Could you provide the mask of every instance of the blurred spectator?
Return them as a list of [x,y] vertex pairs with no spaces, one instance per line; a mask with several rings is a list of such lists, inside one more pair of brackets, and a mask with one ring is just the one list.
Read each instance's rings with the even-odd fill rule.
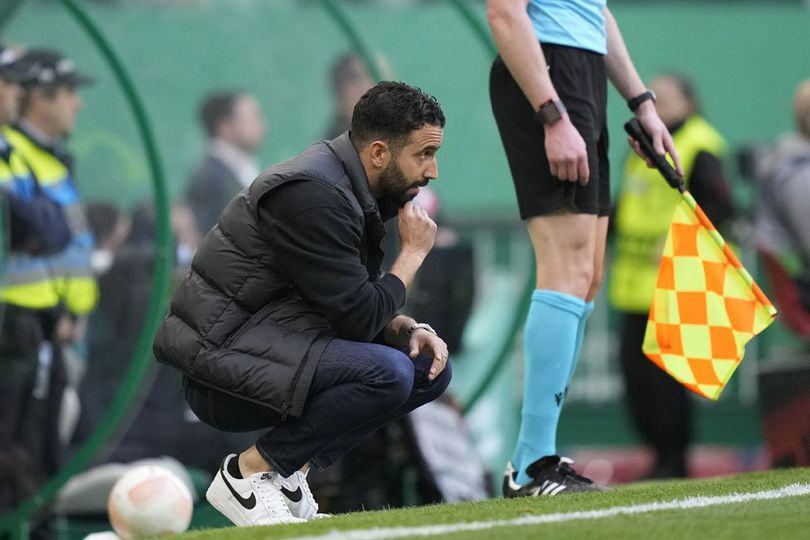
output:
[[[72,239],[62,201],[31,170],[28,157],[17,145],[15,133],[7,124],[17,119],[21,95],[19,84],[34,85],[42,72],[32,63],[28,52],[22,59],[14,50],[0,46],[0,124],[3,128],[0,138],[0,182],[9,232],[0,290],[2,321],[0,328],[0,464],[0,515],[23,500],[59,467],[64,453],[58,432],[67,377],[59,338],[56,329],[62,317],[62,298],[59,294],[59,276],[53,273],[53,262]],[[32,527],[31,538],[46,538],[50,534],[47,520]]]
[[341,56],[335,60],[330,71],[330,83],[335,102],[334,116],[325,136],[326,139],[333,139],[349,129],[354,106],[363,94],[373,86],[374,82],[363,61],[357,54],[349,53]]
[[54,278],[61,302],[69,316],[60,318],[58,331],[60,339],[67,343],[80,342],[86,316],[91,312],[98,300],[97,285],[92,275],[91,256],[95,244],[87,222],[83,201],[75,180],[73,158],[65,146],[65,141],[74,128],[82,103],[77,91],[79,87],[94,82],[90,78],[78,72],[73,62],[56,51],[45,49],[30,49],[21,59],[21,65],[33,74],[33,80],[25,82],[20,121],[6,129],[6,136],[26,161],[38,183],[48,195],[62,205],[68,218],[71,231],[71,239],[66,249],[59,254],[49,258],[49,272]]
[[[8,219],[10,249],[17,252],[25,252],[31,255],[46,255],[61,251],[69,240],[70,234],[64,214],[59,204],[47,196],[34,179],[27,165],[6,139],[0,132],[0,156],[3,166],[2,172],[3,192]],[[0,127],[17,120],[22,91],[20,83],[31,77],[19,64],[19,52],[0,44]]]
[[798,86],[794,99],[794,114],[796,131],[781,138],[771,150],[762,153],[757,161],[754,172],[759,183],[760,193],[756,219],[756,240],[759,248],[776,256],[795,282],[799,305],[803,308],[806,314],[810,314],[810,80],[806,80]]
[[199,119],[209,142],[204,154],[191,176],[186,198],[201,235],[205,235],[215,224],[225,206],[240,191],[252,183],[261,170],[255,155],[263,141],[266,127],[260,106],[254,97],[241,91],[222,90],[207,96],[200,105]]
[[[644,440],[655,451],[655,464],[648,477],[655,478],[687,476],[687,449],[691,440],[691,413],[686,389],[647,359],[642,352],[642,345],[658,272],[660,258],[673,213],[681,197],[661,177],[656,169],[649,168],[641,158],[633,153],[626,160],[615,219],[616,246],[612,268],[609,293],[612,305],[622,313],[620,356],[627,400],[634,425]],[[700,115],[699,104],[692,82],[680,74],[666,74],[655,79],[650,86],[658,98],[655,105],[660,117],[671,133],[683,167],[687,187],[715,225],[722,228],[732,215],[732,202],[721,159],[726,151],[726,143],[720,134]]]

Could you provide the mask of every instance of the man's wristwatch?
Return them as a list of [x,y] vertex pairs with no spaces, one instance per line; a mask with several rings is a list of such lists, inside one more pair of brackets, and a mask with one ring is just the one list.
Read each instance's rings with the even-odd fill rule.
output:
[[652,100],[654,104],[656,100],[656,96],[653,91],[648,89],[644,92],[628,100],[627,104],[630,110],[635,113],[639,106],[646,101]]
[[429,324],[425,323],[415,323],[408,329],[407,333],[407,337],[410,339],[413,333],[418,329],[422,329],[427,331],[433,334],[433,335],[437,335],[437,333]]
[[536,121],[542,125],[550,125],[561,119],[566,112],[566,109],[562,101],[550,99],[541,105],[535,114]]

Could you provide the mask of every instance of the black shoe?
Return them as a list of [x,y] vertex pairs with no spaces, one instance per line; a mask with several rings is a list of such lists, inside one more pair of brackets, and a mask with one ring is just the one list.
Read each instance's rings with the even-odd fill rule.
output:
[[554,455],[541,458],[527,467],[527,474],[533,480],[523,485],[517,484],[515,480],[516,472],[511,463],[507,464],[503,485],[503,491],[504,497],[509,498],[528,496],[552,496],[562,494],[580,492],[597,492],[608,491],[603,487],[599,486],[589,479],[578,474],[571,468],[572,459]]

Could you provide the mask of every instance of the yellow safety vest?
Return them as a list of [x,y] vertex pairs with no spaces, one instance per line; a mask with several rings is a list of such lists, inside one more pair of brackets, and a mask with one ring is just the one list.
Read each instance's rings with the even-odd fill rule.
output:
[[[57,306],[60,301],[56,287],[56,283],[51,277],[50,268],[45,258],[32,256],[24,253],[7,251],[4,256],[2,277],[0,275],[0,302],[31,309],[45,309]],[[0,159],[0,188],[12,193],[17,193],[21,190],[32,189],[35,182],[26,164],[18,152],[9,144],[0,133],[0,146],[4,150]]]
[[[614,223],[617,234],[613,260],[610,267],[609,297],[613,307],[626,312],[643,313],[649,310],[653,297],[661,255],[674,211],[680,200],[680,195],[668,185],[657,170],[649,168],[641,158],[633,153],[626,160],[621,191]],[[726,150],[725,139],[701,116],[691,116],[673,136],[674,144],[679,154],[686,179],[690,177],[697,156],[702,150],[720,157]]]
[[[28,135],[16,128],[5,126],[3,130],[4,135],[19,154],[44,192],[62,206],[71,229],[71,240],[61,254],[41,258],[46,260],[49,272],[48,286],[69,311],[76,315],[87,315],[98,303],[98,287],[92,272],[90,257],[95,244],[87,222],[81,197],[76,187],[69,169],[57,156],[33,140]],[[24,282],[24,276],[10,276],[10,266],[6,273],[9,278],[3,292],[3,299],[13,303],[26,302],[27,307],[36,307],[32,304],[41,303],[45,299],[44,282]]]

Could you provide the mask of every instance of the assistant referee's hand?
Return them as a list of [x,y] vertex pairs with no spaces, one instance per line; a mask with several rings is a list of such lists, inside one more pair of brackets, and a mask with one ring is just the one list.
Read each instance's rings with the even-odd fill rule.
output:
[[545,125],[545,149],[552,175],[563,181],[578,182],[582,185],[586,185],[589,180],[589,166],[586,146],[582,137],[566,113],[558,120],[552,124]]
[[[676,149],[670,133],[664,123],[659,116],[652,101],[648,100],[641,104],[636,111],[636,116],[638,120],[651,140],[656,153],[662,155],[669,154],[677,172],[682,177],[684,173],[681,164],[679,155]],[[655,168],[655,164],[646,157],[637,142],[628,137],[629,144],[637,154],[644,159],[649,167]]]

